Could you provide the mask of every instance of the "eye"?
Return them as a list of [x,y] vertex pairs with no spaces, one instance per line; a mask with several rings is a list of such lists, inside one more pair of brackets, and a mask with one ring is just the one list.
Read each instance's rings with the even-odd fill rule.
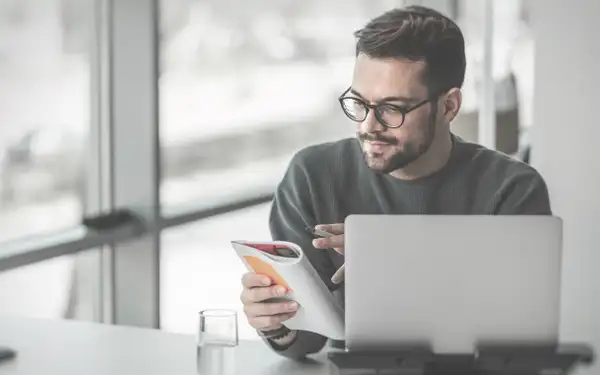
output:
[[386,112],[390,114],[401,114],[406,112],[406,108],[401,107],[396,105],[388,104],[384,104],[379,107],[381,111]]

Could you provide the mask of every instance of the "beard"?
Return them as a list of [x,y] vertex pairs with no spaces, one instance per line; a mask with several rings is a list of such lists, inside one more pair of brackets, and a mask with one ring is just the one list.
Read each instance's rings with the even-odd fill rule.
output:
[[435,136],[437,109],[432,112],[421,136],[422,142],[407,142],[404,146],[402,150],[396,150],[392,155],[388,156],[380,152],[366,152],[364,145],[365,141],[374,141],[386,143],[391,147],[397,146],[399,142],[396,138],[383,136],[380,132],[372,133],[357,133],[357,137],[360,142],[365,160],[370,169],[383,174],[388,174],[394,171],[405,167],[419,158],[428,151],[432,144]]

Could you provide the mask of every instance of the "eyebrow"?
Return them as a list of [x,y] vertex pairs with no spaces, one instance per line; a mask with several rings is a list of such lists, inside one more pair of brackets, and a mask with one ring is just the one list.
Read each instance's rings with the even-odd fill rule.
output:
[[[375,102],[381,102],[400,101],[408,103],[413,103],[417,101],[417,99],[403,96],[390,96],[379,99]],[[362,96],[359,92],[352,88],[350,88],[349,92],[355,95],[364,100],[368,100]]]

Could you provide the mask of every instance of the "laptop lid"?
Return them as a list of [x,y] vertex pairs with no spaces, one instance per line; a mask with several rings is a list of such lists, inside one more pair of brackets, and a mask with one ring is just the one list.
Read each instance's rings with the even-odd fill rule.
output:
[[562,238],[562,222],[559,218],[547,216],[350,215],[345,222],[345,253],[346,269],[345,282],[346,346],[348,350],[386,349],[421,343],[431,345],[433,350],[442,353],[471,352],[478,343],[500,342],[505,343],[551,343],[558,341],[560,301],[560,281]]

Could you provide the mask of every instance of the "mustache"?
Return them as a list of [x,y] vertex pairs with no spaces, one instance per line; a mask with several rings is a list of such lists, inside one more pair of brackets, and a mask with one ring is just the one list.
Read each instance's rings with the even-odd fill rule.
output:
[[386,137],[382,135],[379,133],[357,133],[357,136],[360,141],[371,141],[378,142],[387,143],[391,145],[395,145],[398,143],[396,139],[391,137]]

